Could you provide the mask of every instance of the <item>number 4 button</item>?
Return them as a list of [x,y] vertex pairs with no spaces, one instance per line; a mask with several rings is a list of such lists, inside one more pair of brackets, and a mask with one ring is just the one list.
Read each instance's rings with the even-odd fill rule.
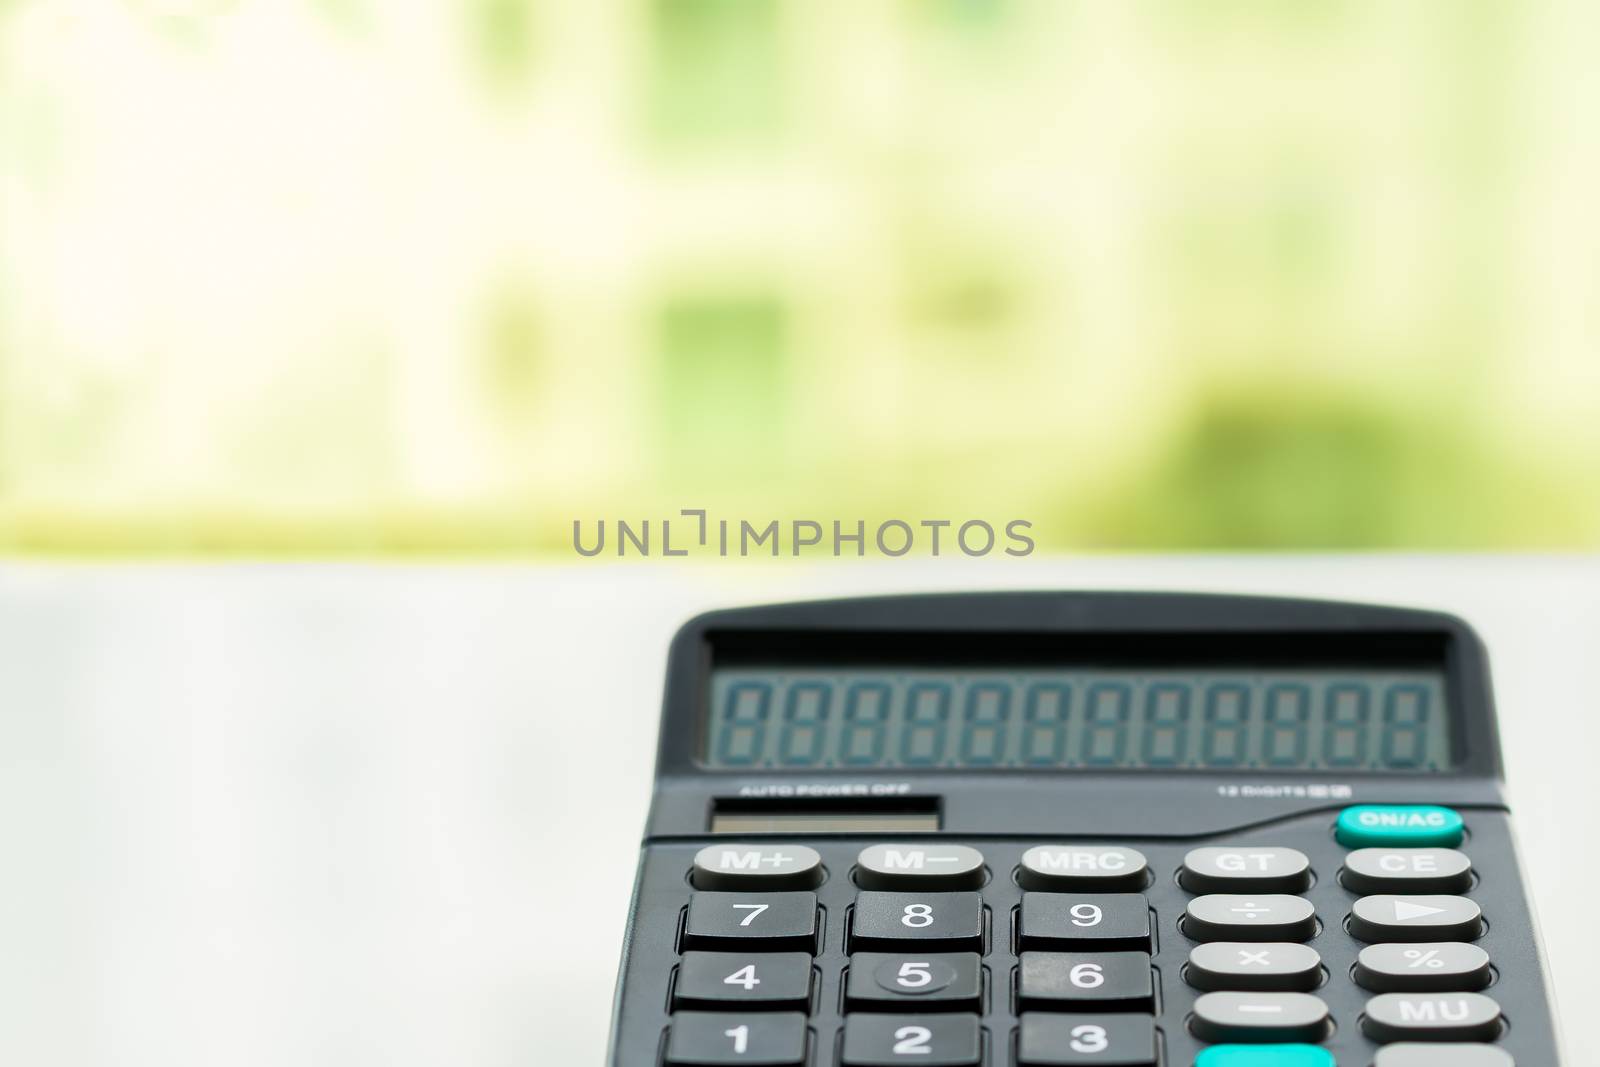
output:
[[1063,1067],[1067,1065],[1095,1064],[1104,1067],[1154,1067],[1157,1061],[1154,1021],[1149,1015],[1069,1015],[1025,1013],[1021,1016],[1018,1062],[1021,1067]]

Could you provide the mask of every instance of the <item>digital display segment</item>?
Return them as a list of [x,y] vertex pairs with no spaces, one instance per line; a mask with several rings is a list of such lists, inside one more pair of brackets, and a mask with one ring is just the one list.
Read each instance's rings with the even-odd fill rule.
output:
[[704,759],[708,767],[734,769],[1008,768],[1318,770],[1436,772],[1451,768],[1450,732],[1442,672],[1424,669],[1131,668],[1037,669],[828,668],[739,666],[712,670]]

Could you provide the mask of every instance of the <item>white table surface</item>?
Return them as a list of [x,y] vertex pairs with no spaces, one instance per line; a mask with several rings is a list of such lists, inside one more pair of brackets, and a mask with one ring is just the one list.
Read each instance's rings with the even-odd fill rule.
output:
[[664,649],[675,626],[697,610],[780,599],[957,588],[1159,588],[1322,596],[1441,608],[1465,615],[1487,638],[1495,668],[1512,800],[1567,1028],[1571,1067],[1600,1063],[1600,1029],[1582,1024],[1600,998],[1600,832],[1600,560],[1592,558],[1318,557],[1269,556],[787,564],[500,566],[5,564],[0,580],[0,1062],[39,1065],[490,1065],[550,1067],[601,1063],[619,946],[649,789]]

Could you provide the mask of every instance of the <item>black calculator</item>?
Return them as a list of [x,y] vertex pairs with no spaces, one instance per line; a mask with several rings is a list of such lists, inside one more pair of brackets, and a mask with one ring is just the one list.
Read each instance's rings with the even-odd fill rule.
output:
[[689,621],[670,647],[655,787],[624,944],[608,1062],[624,1067],[1559,1067],[1550,987],[1508,816],[1485,649],[1465,623],[1434,612],[1306,600],[1204,595],[1038,592],[865,598],[720,611]]

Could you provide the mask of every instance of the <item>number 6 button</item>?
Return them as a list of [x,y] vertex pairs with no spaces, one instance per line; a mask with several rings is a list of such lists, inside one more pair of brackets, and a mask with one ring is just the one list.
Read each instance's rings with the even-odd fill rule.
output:
[[903,1064],[918,1064],[922,1067],[977,1067],[982,1053],[978,1016],[970,1014],[934,1015],[904,1015],[860,1014],[846,1017],[841,1062],[846,1067],[892,1067]]

